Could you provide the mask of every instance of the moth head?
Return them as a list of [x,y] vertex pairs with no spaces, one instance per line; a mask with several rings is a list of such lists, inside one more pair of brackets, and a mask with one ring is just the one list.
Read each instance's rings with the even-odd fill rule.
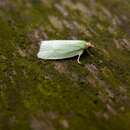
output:
[[86,47],[89,48],[94,48],[95,46],[90,42],[86,42]]

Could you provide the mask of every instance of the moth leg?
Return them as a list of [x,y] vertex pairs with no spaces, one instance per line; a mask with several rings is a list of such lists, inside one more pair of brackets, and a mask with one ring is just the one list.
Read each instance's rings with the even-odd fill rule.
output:
[[79,53],[77,61],[80,65],[81,64],[80,59],[81,55],[83,54],[83,50]]
[[94,56],[89,52],[91,51],[87,50],[88,55],[92,57]]

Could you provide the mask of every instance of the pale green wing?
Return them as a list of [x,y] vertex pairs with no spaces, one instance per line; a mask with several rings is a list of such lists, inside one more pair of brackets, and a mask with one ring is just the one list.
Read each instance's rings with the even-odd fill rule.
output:
[[53,40],[51,41],[43,41],[40,46],[40,49],[38,53],[38,58],[45,59],[62,59],[72,57],[80,54],[85,48],[85,41],[77,40]]

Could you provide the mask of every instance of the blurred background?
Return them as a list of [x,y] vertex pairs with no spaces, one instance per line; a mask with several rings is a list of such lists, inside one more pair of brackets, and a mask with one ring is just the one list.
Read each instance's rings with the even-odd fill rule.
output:
[[[0,130],[83,130],[129,130],[130,126],[130,0],[47,0],[0,0]],[[50,40],[52,39],[61,39],[65,40],[70,39],[80,39],[93,42],[92,43],[97,47],[90,50],[90,55],[86,52],[81,58],[82,65],[77,64],[76,58],[73,58],[65,60],[51,61],[40,60],[36,57],[39,47],[39,42],[42,40]]]

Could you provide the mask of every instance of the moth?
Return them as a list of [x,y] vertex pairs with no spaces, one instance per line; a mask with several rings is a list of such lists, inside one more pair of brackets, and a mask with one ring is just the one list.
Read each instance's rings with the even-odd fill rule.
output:
[[80,65],[81,64],[80,59],[80,58],[83,53],[85,49],[92,48],[95,46],[89,42],[87,42],[83,40],[49,40],[47,41],[41,41],[40,46],[39,52],[37,53],[37,57],[41,59],[51,59],[49,60],[59,59],[72,58],[70,57],[78,56],[77,61]]

